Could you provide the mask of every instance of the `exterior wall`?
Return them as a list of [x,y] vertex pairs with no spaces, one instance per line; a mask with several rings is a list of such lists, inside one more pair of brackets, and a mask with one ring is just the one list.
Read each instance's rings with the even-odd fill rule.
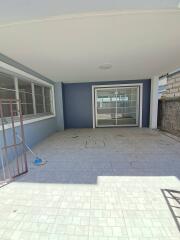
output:
[[[35,122],[34,123],[26,124],[24,126],[25,140],[28,145],[32,147],[45,138],[50,135],[54,132],[56,132],[57,128],[56,117],[55,117]],[[13,140],[12,137],[12,130],[11,128],[4,130],[6,131],[7,141],[8,144],[11,144]],[[2,131],[0,131],[0,145],[3,145],[3,140]],[[16,131],[18,134],[19,130],[19,127],[16,127]]]
[[142,126],[145,127],[149,127],[149,120],[150,102],[150,98],[151,80],[131,80],[127,81],[121,81],[105,82],[101,82],[81,83],[63,84],[63,92],[64,114],[64,122],[65,128],[92,128],[93,126],[92,100],[92,86],[94,85],[121,84],[128,84],[143,83],[143,107]]
[[[50,135],[57,131],[57,121],[55,117],[45,120],[38,121],[33,123],[24,125],[24,127],[25,141],[28,146],[32,147]],[[13,140],[12,129],[10,128],[6,130],[7,145],[13,144]],[[9,149],[8,152],[8,159],[10,160],[14,159],[15,155],[14,149]],[[4,145],[2,131],[0,131],[0,148]],[[20,129],[18,128],[20,127],[16,127],[16,133],[18,134]],[[2,164],[1,159],[1,155],[0,157],[0,169]],[[21,154],[21,151],[18,147],[18,153]],[[18,138],[17,141],[19,141]]]
[[177,97],[173,98],[159,99],[159,109],[158,120],[158,124],[160,129],[168,131],[178,135],[180,135],[180,97]]
[[158,127],[163,130],[168,131],[174,134],[179,135],[180,133],[180,72],[177,73],[169,76],[168,75],[167,82],[167,87],[165,93],[164,93],[159,101],[158,124]]
[[[28,146],[32,147],[39,143],[39,142],[43,140],[57,131],[61,131],[64,130],[63,108],[62,95],[62,87],[61,83],[57,83],[57,87],[55,83],[55,102],[58,102],[55,104],[56,110],[56,115],[57,116],[46,119],[37,121],[32,123],[24,124],[24,127],[25,141]],[[7,143],[9,145],[13,143],[12,129],[11,128],[4,130],[6,131]],[[3,140],[2,130],[0,130],[0,148],[4,145]],[[8,154],[9,159],[13,159],[14,154],[13,151],[9,151]],[[16,127],[16,131],[18,135],[19,129],[19,127]],[[0,169],[1,167],[1,160],[0,162]]]
[[[44,77],[30,69],[1,54],[0,55],[0,61],[9,64],[9,65],[17,68],[43,80],[52,84],[54,84],[55,90],[55,102],[56,114],[55,118],[54,116],[50,118],[42,120],[36,120],[38,121],[32,123],[24,124],[25,140],[27,144],[31,147],[33,146],[58,130],[62,130],[64,129],[63,116],[63,112],[62,91],[62,84],[60,83],[55,84],[50,80]],[[6,128],[7,144],[11,144],[12,142],[12,129],[11,128],[7,129]],[[3,146],[3,141],[2,130],[0,130],[0,147]],[[9,151],[9,159],[13,158],[13,154]],[[19,128],[20,127],[16,127],[16,131],[18,134]],[[0,165],[1,167],[1,162]]]
[[[61,83],[57,90],[55,85],[55,102],[58,102],[55,104],[56,110],[56,115],[57,116],[46,119],[37,121],[32,123],[24,124],[25,140],[28,145],[32,147],[33,146],[47,137],[57,131],[64,130],[63,108],[62,95],[62,88]],[[12,129],[10,128],[6,130],[8,144],[10,144],[12,139]],[[3,145],[2,130],[0,130],[0,146],[2,146]],[[18,134],[19,128],[20,127],[16,127],[16,131]]]
[[176,74],[168,77],[167,80],[167,85],[166,90],[162,97],[165,98],[180,97],[180,72]]

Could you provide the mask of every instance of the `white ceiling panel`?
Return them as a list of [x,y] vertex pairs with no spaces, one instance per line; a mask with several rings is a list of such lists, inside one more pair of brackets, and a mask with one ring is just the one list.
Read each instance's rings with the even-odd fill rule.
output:
[[17,21],[28,20],[36,18],[43,18],[51,16],[66,14],[75,14],[84,12],[101,11],[117,10],[134,9],[174,9],[178,7],[180,0],[0,0],[0,23],[7,23]]
[[[155,75],[159,75],[178,68],[180,63],[180,33],[179,29],[180,23],[180,11],[171,11],[167,12],[132,13],[128,14],[115,13],[110,15],[100,15],[77,17],[66,19],[55,19],[21,24],[4,27],[0,27],[0,52],[33,69],[47,77],[56,81],[71,82],[98,81],[105,80],[138,79],[149,78]],[[109,64],[113,66],[109,69],[104,70],[98,67],[104,64]]]

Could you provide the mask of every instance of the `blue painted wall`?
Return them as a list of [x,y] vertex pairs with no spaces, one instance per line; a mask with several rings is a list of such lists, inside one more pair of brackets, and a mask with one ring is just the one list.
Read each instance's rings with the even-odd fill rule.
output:
[[143,110],[142,123],[143,127],[149,127],[149,123],[150,101],[150,97],[151,81],[149,80],[131,80],[127,81],[121,81],[105,82],[77,83],[71,83],[63,84],[62,89],[63,87],[63,97],[64,119],[64,126],[66,129],[69,128],[92,128],[93,126],[92,102],[92,85],[97,85],[118,84],[141,83],[143,83]]
[[[62,93],[62,87],[61,82],[57,84],[58,91],[55,91],[55,98],[58,99],[59,97],[59,103],[56,107],[56,113],[57,111],[56,117],[44,120],[43,120],[29,124],[24,125],[24,129],[27,143],[31,146],[35,145],[37,143],[58,129],[57,126],[62,121],[63,115],[62,117],[62,112],[60,112],[60,108],[63,109],[61,97]],[[9,64],[9,65],[14,67],[41,79],[46,82],[48,82],[52,84],[54,84],[54,85],[56,89],[56,85],[54,82],[38,73],[18,62],[0,53],[0,61]],[[12,137],[11,134],[12,130],[7,128],[6,132],[8,137],[8,142],[11,142]],[[0,130],[0,143],[2,143],[2,133]],[[17,130],[18,132],[18,127]]]
[[[55,83],[43,76],[21,64],[13,60],[2,54],[0,54],[0,61],[4,62],[8,64],[24,71],[43,80],[52,84],[54,84],[55,90],[55,102],[58,104],[55,104],[56,112],[56,117],[54,117],[47,119],[24,125],[25,139],[26,143],[31,147],[35,145],[50,135],[57,131],[62,130],[64,129],[63,116],[63,112],[62,91],[62,84],[59,82],[55,84]],[[13,143],[13,139],[12,130],[11,128],[6,130],[7,142],[8,145]],[[0,147],[4,145],[3,140],[2,132],[0,129]],[[10,151],[8,152],[9,159],[13,159],[14,152]],[[19,130],[19,127],[16,127],[16,131],[18,134]],[[0,168],[1,166],[1,160],[0,162]]]
[[[32,147],[44,139],[52,134],[57,131],[57,121],[56,117],[54,117],[49,119],[43,120],[29,124],[26,124],[24,125],[25,141],[28,146]],[[8,145],[13,144],[13,135],[11,127],[10,129],[6,129],[6,133],[7,143]],[[8,159],[10,160],[12,160],[16,157],[15,153],[14,148],[10,148],[9,150],[8,148]],[[0,131],[0,147],[3,146],[4,146],[3,140],[2,131]],[[21,136],[19,127],[16,127],[16,133]],[[22,149],[21,148],[17,148],[18,153],[20,154],[22,153]],[[0,168],[2,167],[1,156],[0,154]],[[19,142],[20,142],[18,138],[16,138],[18,143]],[[1,175],[0,177],[1,179]]]
[[[55,98],[57,102],[57,104],[55,104],[56,108],[56,116],[51,118],[38,121],[32,123],[24,124],[25,141],[28,146],[32,147],[46,138],[57,131],[64,130],[63,108],[62,97],[62,86],[60,82],[55,88]],[[13,133],[11,128],[5,130],[6,133],[7,143],[9,145],[13,144]],[[8,157],[10,160],[15,158],[15,154],[14,150],[8,150]],[[0,129],[0,148],[4,145],[2,132]],[[16,126],[16,133],[20,135],[20,128]],[[19,142],[19,140],[17,137],[17,142]],[[0,169],[1,167],[1,160],[0,162]]]
[[[47,137],[57,130],[56,117],[54,117],[52,118],[35,122],[34,123],[26,124],[24,126],[25,140],[28,145],[32,147],[33,146]],[[12,129],[10,128],[5,130],[6,134],[7,142],[8,146],[10,144],[13,144],[13,136]],[[3,140],[2,131],[0,131],[0,144],[2,147],[3,143]],[[20,131],[19,127],[16,127],[16,131],[20,136]],[[19,142],[18,138],[17,139]]]

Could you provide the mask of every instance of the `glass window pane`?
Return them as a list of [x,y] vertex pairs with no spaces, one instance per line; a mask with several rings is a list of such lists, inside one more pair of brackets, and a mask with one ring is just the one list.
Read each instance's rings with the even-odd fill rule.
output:
[[42,97],[43,94],[42,87],[37,85],[34,86],[35,90],[35,95],[41,95]]
[[18,79],[18,84],[19,92],[23,92],[32,93],[31,82],[30,82],[26,80]]
[[3,88],[15,90],[14,81],[13,77],[10,75],[0,72],[0,88]]
[[33,108],[33,104],[32,91],[31,82],[27,81],[29,80],[22,79],[18,79],[19,99],[20,97],[21,105],[21,110],[23,115],[33,114],[34,113]]
[[46,105],[46,111],[47,113],[51,113],[51,105],[47,104]]
[[44,90],[44,94],[46,102],[50,101],[50,88],[45,87]]
[[33,101],[32,98],[32,94],[31,94],[24,92],[19,92],[19,96],[21,103],[31,103],[32,105]]
[[36,104],[36,112],[39,113],[44,113],[44,106],[40,104]]
[[37,104],[42,104],[43,106],[43,96],[39,95],[35,95],[36,104],[39,105]]
[[46,87],[44,87],[44,91],[45,103],[45,108],[47,113],[50,113],[51,111],[51,105],[50,92],[50,88]]
[[48,87],[44,87],[44,93],[46,98],[50,98],[50,88]]
[[3,99],[16,99],[16,96],[15,91],[3,89],[0,89],[0,98]]
[[21,104],[21,110],[23,115],[33,114],[33,104]]
[[35,96],[36,108],[36,112],[39,113],[44,113],[43,97],[43,87],[36,85],[34,86],[35,92]]
[[[3,117],[11,117],[11,112],[10,105],[8,104],[2,104]],[[17,116],[18,112],[17,111],[17,104],[12,104],[13,116]]]

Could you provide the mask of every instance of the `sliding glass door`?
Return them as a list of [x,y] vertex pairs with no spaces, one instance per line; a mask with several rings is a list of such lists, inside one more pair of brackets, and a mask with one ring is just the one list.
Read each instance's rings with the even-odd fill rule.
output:
[[111,87],[95,88],[95,117],[96,127],[100,127],[123,126],[138,126],[139,124],[139,86],[132,86],[128,87],[119,87],[113,88]]

